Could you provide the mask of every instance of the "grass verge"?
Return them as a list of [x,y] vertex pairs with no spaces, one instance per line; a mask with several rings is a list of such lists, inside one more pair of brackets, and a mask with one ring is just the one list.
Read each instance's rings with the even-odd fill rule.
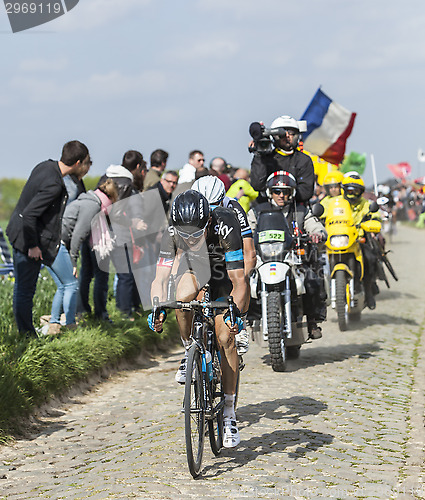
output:
[[[73,331],[67,332],[54,337],[47,336],[31,340],[22,339],[15,327],[12,308],[13,282],[6,280],[0,280],[0,293],[3,299],[3,305],[0,312],[0,442],[6,442],[12,435],[20,433],[25,417],[30,416],[34,409],[46,402],[52,397],[61,395],[72,386],[102,371],[105,367],[118,365],[119,361],[136,359],[144,350],[162,346],[178,338],[176,321],[174,315],[169,316],[163,333],[157,334],[148,328],[145,315],[136,317],[133,322],[123,318],[115,308],[115,301],[111,295],[108,301],[108,308],[113,324],[87,319],[84,325]],[[44,269],[38,283],[34,306],[34,323],[39,325],[40,315],[49,314],[55,285]]]

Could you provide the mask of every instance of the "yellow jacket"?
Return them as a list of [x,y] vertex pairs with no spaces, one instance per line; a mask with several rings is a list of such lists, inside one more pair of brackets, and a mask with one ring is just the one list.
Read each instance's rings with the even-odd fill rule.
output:
[[[364,216],[370,212],[370,201],[362,197],[358,203],[354,205],[350,203],[350,205],[352,212],[355,225],[359,225],[362,221]],[[328,196],[323,199],[319,202],[323,205],[325,210],[323,216],[322,214],[322,219],[326,218],[329,203],[332,198]],[[373,219],[380,220],[379,212],[371,213],[371,218]],[[341,195],[336,198],[343,198],[343,195]],[[363,231],[361,229],[360,234],[363,234]]]
[[[243,179],[239,179],[233,183],[229,189],[226,194],[229,198],[233,198],[237,200],[240,204],[246,213],[249,211],[251,202],[255,200],[258,197],[259,193],[253,189],[249,182]],[[245,194],[239,199],[236,197],[239,192],[242,188]]]

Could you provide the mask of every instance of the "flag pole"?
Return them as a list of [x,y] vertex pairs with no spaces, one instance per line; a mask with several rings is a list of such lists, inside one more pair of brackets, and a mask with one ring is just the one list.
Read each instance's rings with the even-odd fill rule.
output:
[[373,175],[374,185],[375,196],[378,196],[377,181],[376,170],[374,156],[373,154],[370,155],[371,159],[372,171]]

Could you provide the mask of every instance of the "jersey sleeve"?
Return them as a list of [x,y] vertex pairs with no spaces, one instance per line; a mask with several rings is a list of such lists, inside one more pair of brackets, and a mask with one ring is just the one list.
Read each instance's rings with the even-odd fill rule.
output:
[[241,234],[242,238],[252,238],[253,236],[252,231],[250,225],[248,221],[247,214],[238,201],[228,198],[228,207],[232,209],[235,213],[236,217],[241,229]]
[[235,214],[232,210],[223,208],[217,208],[214,212],[216,219],[214,229],[218,236],[220,246],[224,252],[225,262],[227,270],[244,269],[244,262],[242,238],[240,226]]
[[168,226],[168,228],[164,231],[161,242],[159,255],[157,262],[157,266],[162,267],[166,267],[171,268],[173,264],[176,255],[177,249],[174,239],[175,235],[173,226]]

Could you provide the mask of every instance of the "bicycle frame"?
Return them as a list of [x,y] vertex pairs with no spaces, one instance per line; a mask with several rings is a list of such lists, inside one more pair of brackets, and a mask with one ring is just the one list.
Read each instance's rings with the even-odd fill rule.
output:
[[[215,455],[219,454],[222,447],[222,434],[224,402],[224,392],[221,386],[221,357],[214,326],[215,310],[229,309],[231,325],[236,323],[233,298],[229,296],[226,302],[210,301],[209,289],[207,285],[203,299],[186,302],[174,301],[160,305],[157,296],[153,300],[153,316],[156,321],[162,307],[173,309],[183,309],[193,311],[193,316],[191,333],[192,343],[188,351],[187,366],[183,411],[185,419],[186,453],[190,472],[195,479],[200,473],[203,453],[205,430],[204,424],[208,423],[209,436],[212,451]],[[211,365],[207,364],[207,355],[211,355]],[[195,439],[192,435],[195,430]]]

